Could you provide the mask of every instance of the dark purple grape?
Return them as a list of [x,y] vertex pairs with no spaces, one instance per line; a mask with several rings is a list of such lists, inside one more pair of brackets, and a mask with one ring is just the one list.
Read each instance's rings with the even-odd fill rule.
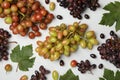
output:
[[11,38],[11,35],[8,31],[1,28],[0,29],[0,61],[3,60],[8,60],[8,57],[9,53],[7,52],[8,48],[9,42],[8,43],[10,36]]
[[102,32],[100,35],[101,40],[102,39],[106,38],[105,37],[105,36]]
[[51,72],[49,70],[45,69],[43,65],[42,64],[39,68],[39,70],[35,70],[34,74],[35,72],[35,74],[32,75],[30,80],[47,80],[46,74],[49,74]]
[[91,54],[89,55],[93,58],[94,58],[98,57],[94,54]]

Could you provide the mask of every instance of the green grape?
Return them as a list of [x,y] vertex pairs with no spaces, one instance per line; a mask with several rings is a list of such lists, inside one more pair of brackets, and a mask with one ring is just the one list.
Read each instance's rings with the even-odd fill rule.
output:
[[74,40],[76,41],[80,41],[80,36],[77,34],[74,35]]
[[82,24],[81,23],[80,28],[86,30],[88,27],[88,25],[86,24]]
[[54,48],[53,46],[50,50],[50,53],[53,54],[56,50],[55,46]]
[[62,48],[63,49],[59,50],[59,53],[62,54],[64,53],[64,49]]
[[57,52],[58,51],[61,50],[63,46],[62,43],[58,43],[56,47]]
[[52,44],[48,43],[46,46],[47,50],[48,49],[52,48]]
[[58,31],[57,38],[61,40],[63,37],[63,32],[62,31]]
[[49,31],[56,31],[56,27],[51,27],[50,26]]
[[66,50],[64,50],[64,54],[65,56],[69,56],[70,54],[70,52]]
[[54,2],[50,2],[49,9],[52,11],[54,11],[56,6]]
[[90,51],[93,47],[93,44],[89,42],[87,43],[87,47]]
[[53,61],[54,61],[54,55],[52,53],[50,56],[50,60]]
[[95,32],[93,31],[88,31],[87,33],[86,31],[85,37],[89,39],[90,38],[95,38]]
[[76,30],[76,29],[73,25],[69,25],[68,28],[71,32],[75,32]]
[[57,39],[56,37],[50,37],[50,42],[54,43],[58,40]]
[[6,16],[4,20],[6,24],[11,24],[12,23],[12,19],[11,16],[7,16],[7,18]]
[[37,41],[37,45],[41,47],[43,47],[43,44],[45,44],[41,41]]
[[65,56],[69,56],[70,54],[70,47],[67,45],[65,45],[64,48],[64,54]]
[[44,54],[48,53],[48,50],[45,46],[43,49],[42,47],[41,53]]
[[87,44],[85,40],[83,39],[81,40],[80,41],[80,45],[82,48],[86,48]]
[[64,39],[62,42],[63,45],[68,45],[70,43],[70,39]]
[[0,9],[0,15],[3,11],[2,7],[1,6]]
[[64,30],[67,28],[67,25],[63,23],[61,25],[60,23],[60,27],[63,31]]
[[50,53],[48,52],[42,56],[46,59],[50,58]]
[[78,22],[74,22],[73,25],[75,28],[78,28],[79,24]]
[[72,48],[76,51],[78,49],[78,45],[74,44],[76,45],[72,45]]
[[68,34],[68,30],[63,30],[63,36],[67,36]]
[[52,72],[52,76],[53,80],[58,80],[59,76],[58,72],[55,70]]
[[99,44],[98,40],[94,38],[90,38],[88,41],[92,44],[94,45],[98,45]]
[[34,50],[39,53],[41,51],[41,47],[38,47]]
[[56,60],[60,58],[60,53],[59,52],[55,52],[54,55],[54,60]]
[[70,43],[72,44],[76,44],[76,42],[74,38],[70,38]]
[[78,45],[74,44],[75,45],[71,45],[70,48],[70,52],[74,52],[78,49]]
[[55,31],[51,31],[49,32],[50,36],[56,37],[57,36],[57,32]]
[[4,14],[8,15],[9,14],[11,13],[11,9],[9,8],[5,9],[4,10]]

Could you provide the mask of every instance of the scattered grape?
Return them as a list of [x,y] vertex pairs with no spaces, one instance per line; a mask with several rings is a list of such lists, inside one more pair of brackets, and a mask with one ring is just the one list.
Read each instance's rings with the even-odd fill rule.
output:
[[78,62],[76,60],[72,60],[70,63],[71,67],[76,67]]
[[28,76],[26,75],[22,75],[24,76],[21,76],[20,80],[28,80]]
[[56,6],[54,2],[50,2],[49,9],[52,11],[54,11]]
[[8,72],[12,71],[12,65],[10,64],[6,64],[4,68],[5,68],[6,72]]
[[53,80],[58,80],[59,76],[58,72],[55,70],[52,72],[52,76]]

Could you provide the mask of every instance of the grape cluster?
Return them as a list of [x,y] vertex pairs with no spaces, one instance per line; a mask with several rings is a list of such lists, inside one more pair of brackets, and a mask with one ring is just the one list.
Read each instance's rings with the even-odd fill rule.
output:
[[117,34],[113,31],[110,31],[110,34],[111,38],[107,39],[105,43],[102,43],[98,48],[99,54],[101,55],[101,59],[104,59],[110,62],[116,66],[118,68],[120,68],[120,39]]
[[41,4],[39,1],[35,0],[0,0],[0,17],[3,18],[4,18],[5,23],[10,24],[12,25],[10,25],[10,29],[13,33],[14,34],[21,34],[19,35],[24,36],[28,35],[30,39],[32,39],[36,37],[41,36],[40,29],[45,30],[47,28],[47,24],[48,24],[53,20],[54,16],[53,14],[48,12]]
[[92,69],[96,69],[96,64],[91,64],[89,60],[84,60],[86,61],[80,61],[80,63],[77,63],[78,71],[80,71],[82,73],[86,73],[87,71],[91,71]]
[[99,43],[97,39],[96,38],[95,32],[93,31],[86,31],[88,27],[87,24],[79,24],[78,22],[74,22],[72,25],[68,25],[68,27],[66,24],[62,23],[58,26],[52,27],[49,28],[49,32],[50,36],[47,36],[45,41],[42,41],[38,40],[37,43],[38,47],[36,48],[36,52],[41,56],[42,56],[46,59],[50,59],[52,61],[56,60],[60,58],[60,55],[64,54],[65,56],[69,56],[70,54],[70,53],[74,52],[78,49],[78,45],[79,45],[83,48],[85,48],[92,49],[94,45],[97,45]]
[[11,36],[9,32],[1,28],[0,29],[0,62],[3,58],[3,60],[8,60],[8,54],[9,54],[7,50],[8,50],[9,39]]
[[50,71],[45,69],[44,66],[41,65],[39,68],[39,71],[35,70],[35,74],[31,76],[31,79],[29,80],[47,80],[47,77],[45,75],[50,73]]
[[56,1],[60,3],[58,4],[62,7],[67,8],[70,12],[71,15],[75,18],[82,19],[81,13],[82,14],[87,8],[91,8],[89,9],[95,11],[99,6],[100,8],[99,2],[98,4],[98,0],[58,0]]

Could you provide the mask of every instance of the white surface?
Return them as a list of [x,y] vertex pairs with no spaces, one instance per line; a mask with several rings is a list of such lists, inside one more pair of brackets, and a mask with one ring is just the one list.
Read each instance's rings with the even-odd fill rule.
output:
[[[9,61],[4,61],[0,62],[0,80],[19,80],[20,77],[25,74],[29,76],[29,80],[32,74],[34,74],[34,71],[39,69],[40,64],[41,65],[44,65],[44,67],[52,71],[55,70],[57,70],[61,76],[62,75],[67,71],[67,70],[71,68],[74,73],[77,75],[79,75],[80,80],[99,80],[99,77],[101,77],[104,69],[100,70],[101,69],[97,69],[93,70],[93,74],[90,74],[90,72],[85,73],[87,74],[82,74],[76,69],[78,68],[72,68],[70,66],[70,62],[72,59],[76,59],[79,63],[80,60],[84,60],[88,59],[92,62],[90,63],[96,63],[97,65],[101,63],[103,63],[105,68],[107,68],[111,69],[115,71],[118,69],[107,61],[103,60],[100,59],[99,51],[98,53],[97,48],[97,46],[94,46],[93,50],[91,50],[79,48],[77,52],[74,53],[69,57],[62,56],[62,58],[65,62],[65,66],[61,67],[59,64],[59,60],[57,61],[52,62],[49,60],[43,59],[43,57],[38,56],[38,54],[34,51],[34,55],[36,58],[33,68],[30,68],[29,71],[25,72],[18,70],[18,72],[16,72],[17,63],[13,63],[9,58]],[[87,30],[94,30],[96,32],[97,38],[98,39],[100,43],[104,42],[106,39],[110,37],[109,34],[110,30],[115,30],[114,24],[112,27],[107,27],[98,24],[100,21],[102,17],[102,15],[105,11],[102,8],[107,4],[110,2],[115,1],[120,1],[118,0],[99,0],[101,7],[99,8],[94,12],[89,10],[89,9],[85,11],[83,15],[86,13],[90,15],[90,19],[85,19],[85,18],[81,20],[81,23],[85,23],[89,25],[89,29]],[[53,21],[49,26],[49,27],[53,25],[58,25],[63,22],[67,24],[71,24],[76,21],[80,21],[77,19],[75,19],[71,16],[70,15],[68,10],[61,7],[59,7],[58,3],[56,3],[56,7],[55,11],[51,12],[55,14],[55,16],[59,14],[63,16],[64,19],[63,20],[59,20],[55,19]],[[12,35],[11,41],[17,41],[20,46],[23,46],[28,45],[32,43],[33,45],[33,50],[35,50],[36,46],[37,46],[36,43],[37,40],[44,40],[46,36],[47,34],[48,36],[48,30],[44,31],[40,31],[42,32],[42,37],[36,38],[32,40],[31,40],[27,37],[22,37],[18,35]],[[6,63],[12,64],[13,68],[14,69],[10,72],[6,73],[4,69],[5,64],[8,64]],[[3,20],[4,19],[0,19],[0,27],[1,27],[8,30],[10,33],[11,31],[9,29],[9,25],[5,24]],[[49,11],[49,6],[45,4],[44,0],[39,0],[43,6],[44,5]],[[90,56],[91,53],[93,53],[97,55],[97,59],[92,59]],[[18,44],[10,44],[10,48],[9,52],[11,53],[11,50]],[[102,33],[106,34],[105,35],[105,39],[102,39],[98,36]],[[47,75],[48,80],[52,80],[52,77],[50,73],[49,75]],[[57,0],[50,0],[55,2]],[[120,34],[120,31],[116,33],[119,34]]]

